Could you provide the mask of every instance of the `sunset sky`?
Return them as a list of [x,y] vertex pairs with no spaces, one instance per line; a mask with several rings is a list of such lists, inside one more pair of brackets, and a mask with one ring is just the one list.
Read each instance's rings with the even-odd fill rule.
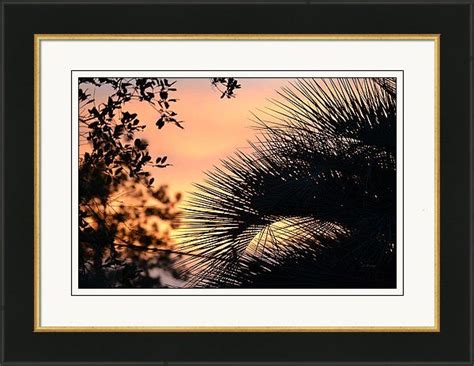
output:
[[170,191],[175,191],[183,192],[185,197],[187,192],[193,189],[192,183],[203,181],[205,171],[218,164],[220,160],[231,154],[238,148],[245,149],[247,145],[247,140],[252,139],[256,131],[252,129],[251,112],[268,105],[267,98],[276,94],[275,90],[286,84],[289,80],[275,79],[238,79],[242,86],[237,92],[237,97],[229,99],[225,98],[221,99],[219,91],[211,86],[210,79],[179,79],[176,84],[178,101],[173,107],[178,114],[179,119],[184,121],[184,130],[172,125],[167,125],[161,130],[157,130],[153,118],[155,111],[148,109],[148,116],[143,110],[144,119],[150,120],[151,124],[143,135],[149,142],[149,149],[152,156],[160,156],[167,155],[169,163],[174,164],[164,169],[153,169],[153,173],[157,182],[169,185]]
[[[140,122],[136,121],[137,126],[147,125],[143,132],[138,132],[133,136],[135,145],[140,147],[140,141],[146,141],[153,163],[157,157],[167,157],[166,162],[169,166],[160,168],[149,165],[144,168],[154,177],[153,187],[167,186],[170,198],[180,192],[182,199],[177,208],[175,202],[166,202],[150,196],[140,202],[135,194],[137,190],[132,185],[132,193],[123,188],[114,199],[118,207],[156,207],[161,204],[168,205],[165,210],[183,212],[192,193],[198,191],[194,184],[204,184],[207,172],[212,172],[216,166],[222,167],[222,161],[235,154],[238,150],[251,153],[253,149],[248,141],[256,141],[259,133],[256,129],[255,115],[273,120],[264,113],[279,110],[290,114],[296,113],[274,104],[273,99],[285,104],[285,97],[277,93],[294,82],[295,78],[237,78],[241,87],[235,91],[235,98],[221,98],[222,92],[212,85],[210,78],[169,79],[176,91],[169,91],[169,96],[160,98],[178,101],[171,103],[169,110],[177,113],[176,118],[183,128],[171,123],[165,123],[160,130],[155,124],[163,113],[157,105],[134,100],[121,105],[122,109],[114,110],[112,125],[119,120],[124,112],[136,113]],[[208,250],[207,241],[201,242],[200,237],[222,225],[216,219],[213,207],[218,211],[223,204],[219,200],[211,209],[208,221],[202,226],[202,221],[184,221],[175,225],[162,213],[153,213],[152,221],[159,221],[158,226],[153,226],[153,222],[144,221],[144,227],[165,242],[175,243],[180,251],[193,260],[195,253],[185,252],[190,249]],[[303,109],[303,113],[319,106],[322,113],[333,110],[325,104],[327,98],[335,98],[338,107],[339,100],[347,99],[356,105],[370,106],[375,92],[381,88],[380,83],[352,80],[313,80],[305,87],[314,88],[314,93],[321,93],[316,98],[305,89],[286,88],[286,95],[293,93],[309,98],[311,104],[310,109]],[[252,232],[248,243],[244,248],[250,255],[263,254],[262,250],[275,241],[288,242],[289,232],[294,237],[291,227],[296,225],[294,221],[284,221],[285,217],[258,232]],[[90,83],[85,93],[91,96],[92,105],[104,111],[106,100],[115,91],[109,86],[95,87]],[[183,287],[182,280],[173,278],[156,266],[160,272],[153,275],[160,278],[167,286]],[[80,141],[80,156],[92,149],[86,138],[87,132]],[[233,185],[228,192],[225,184],[217,187],[217,192],[235,193]],[[187,208],[198,210],[207,204],[196,201]],[[91,106],[88,102],[79,112],[86,110]],[[271,241],[267,240],[269,227],[271,231]],[[194,262],[184,262],[193,269]],[[80,127],[87,130],[91,127],[86,124]],[[141,245],[135,237],[133,245]],[[217,240],[217,249],[224,244]],[[115,212],[114,206],[106,209]],[[242,198],[249,194],[244,190]],[[154,89],[155,96],[161,91]],[[124,223],[127,230],[132,230]],[[239,206],[233,202],[232,207]],[[280,231],[282,235],[274,234]],[[258,156],[255,161],[258,165]]]
[[[241,88],[237,90],[236,98],[220,98],[220,92],[213,87],[209,78],[175,79],[169,81],[177,81],[174,86],[178,89],[171,97],[179,100],[171,106],[178,114],[178,119],[183,121],[184,130],[172,125],[166,125],[160,130],[154,125],[158,115],[156,111],[145,103],[133,102],[128,104],[125,110],[138,113],[141,122],[147,124],[145,131],[137,137],[146,139],[149,144],[149,150],[152,157],[161,156],[168,156],[167,162],[173,165],[163,169],[155,168],[149,169],[157,184],[167,184],[171,193],[179,192],[183,193],[185,199],[189,191],[193,190],[192,183],[202,182],[205,171],[210,169],[222,159],[234,153],[236,149],[247,149],[247,141],[255,136],[255,131],[252,127],[251,113],[269,106],[268,98],[277,97],[276,90],[289,83],[292,79],[248,78],[238,78]],[[96,99],[100,101],[102,94],[107,94],[107,88],[96,88]],[[82,153],[88,146],[81,146]]]

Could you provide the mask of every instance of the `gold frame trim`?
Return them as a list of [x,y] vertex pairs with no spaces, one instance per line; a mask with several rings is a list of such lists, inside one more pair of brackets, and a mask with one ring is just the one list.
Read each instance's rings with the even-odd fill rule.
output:
[[[440,88],[440,34],[34,34],[34,41],[34,321],[33,332],[40,332],[211,332],[360,332],[440,332]],[[238,327],[224,326],[211,327],[207,326],[179,327],[139,326],[87,327],[65,326],[53,326],[43,327],[40,323],[40,157],[40,43],[44,40],[366,40],[423,40],[434,41],[434,68],[435,132],[435,160],[434,164],[435,174],[434,180],[435,238],[434,268],[435,272],[434,294],[435,300],[435,324],[431,327],[395,327],[363,326],[359,327],[337,326],[316,326],[312,327],[282,326],[275,327],[269,326]]]

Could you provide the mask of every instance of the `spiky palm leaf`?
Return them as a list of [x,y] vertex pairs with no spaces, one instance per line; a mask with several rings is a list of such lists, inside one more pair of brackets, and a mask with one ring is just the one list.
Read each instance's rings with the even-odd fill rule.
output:
[[185,217],[180,249],[193,254],[180,263],[191,275],[190,287],[391,287],[395,286],[396,158],[396,104],[394,82],[372,78],[331,78],[327,79],[301,79],[282,89],[270,108],[255,120],[259,133],[250,153],[239,151],[208,174],[204,184],[196,184],[197,190],[190,198]]

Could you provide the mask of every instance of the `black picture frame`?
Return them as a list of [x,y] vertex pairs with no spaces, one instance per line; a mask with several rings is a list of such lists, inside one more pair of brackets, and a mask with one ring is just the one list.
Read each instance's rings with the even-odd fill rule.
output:
[[[217,3],[143,1],[137,2],[108,1],[99,3],[69,2],[63,0],[51,2],[2,2],[2,77],[1,170],[1,247],[2,273],[1,363],[7,365],[67,364],[82,365],[118,364],[122,365],[235,364],[366,364],[419,364],[472,365],[472,209],[474,202],[472,194],[473,163],[472,154],[474,132],[472,128],[472,33],[473,1],[404,3],[400,2],[336,2],[329,4],[317,1]],[[65,34],[69,33],[108,34],[189,34],[411,34],[441,34],[441,82],[440,86],[441,136],[441,228],[441,331],[437,333],[359,333],[355,332],[327,333],[39,333],[33,332],[34,146],[33,42],[35,34]],[[125,15],[129,22],[116,21]]]

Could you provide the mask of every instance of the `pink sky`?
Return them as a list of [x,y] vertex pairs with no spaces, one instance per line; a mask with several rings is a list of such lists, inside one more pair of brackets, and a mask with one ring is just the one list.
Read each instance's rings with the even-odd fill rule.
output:
[[145,138],[149,144],[149,150],[152,157],[168,155],[167,162],[173,165],[163,169],[153,167],[150,171],[158,184],[165,184],[169,186],[171,192],[182,192],[186,198],[186,192],[193,190],[192,182],[201,182],[204,178],[204,171],[211,169],[214,165],[218,165],[220,160],[231,154],[237,149],[247,149],[247,141],[255,136],[255,132],[252,128],[251,113],[269,106],[268,98],[276,97],[276,90],[288,83],[290,79],[238,79],[243,88],[238,90],[235,98],[221,100],[219,91],[212,87],[209,78],[201,79],[178,79],[175,85],[177,89],[175,95],[179,100],[173,105],[173,109],[178,113],[179,120],[184,120],[184,129],[180,129],[173,125],[166,125],[160,130],[154,125],[157,116],[156,111],[142,103],[135,103],[127,108],[131,112],[138,112],[140,120],[148,125],[141,137]]

